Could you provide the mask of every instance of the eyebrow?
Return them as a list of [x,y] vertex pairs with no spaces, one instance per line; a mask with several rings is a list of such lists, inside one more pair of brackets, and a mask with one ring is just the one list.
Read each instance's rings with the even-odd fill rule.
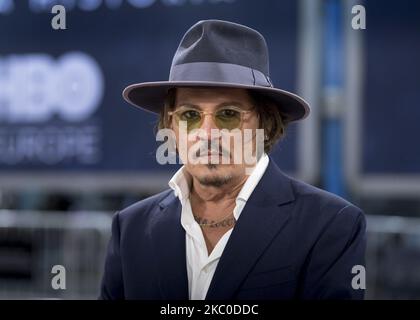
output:
[[[236,101],[225,101],[227,102],[223,102],[217,105],[216,104],[216,109],[218,109],[227,106],[233,106],[244,107],[244,104],[240,102]],[[190,107],[196,109],[201,109],[200,106],[190,103],[186,102],[185,103],[181,103],[177,104],[177,107]]]

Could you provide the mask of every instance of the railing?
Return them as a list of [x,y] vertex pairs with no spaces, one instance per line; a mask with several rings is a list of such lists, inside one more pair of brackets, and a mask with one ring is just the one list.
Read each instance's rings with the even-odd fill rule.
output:
[[[20,212],[0,210],[0,299],[96,299],[99,293],[99,289],[110,232],[112,212]],[[391,216],[367,216],[368,240],[366,259],[367,284],[366,299],[420,299],[420,219]],[[62,265],[66,272],[66,290],[52,288],[52,278],[57,275],[51,272],[54,265]]]
[[389,216],[368,216],[367,223],[368,235],[366,261],[367,284],[366,299],[420,299],[420,218]]
[[[62,299],[95,299],[98,295],[106,251],[106,247],[109,239],[112,213],[92,212],[18,212],[2,210],[0,214],[0,298],[7,299],[57,298]],[[63,265],[65,272],[65,289],[53,289],[52,280],[58,273],[51,273],[54,265]]]

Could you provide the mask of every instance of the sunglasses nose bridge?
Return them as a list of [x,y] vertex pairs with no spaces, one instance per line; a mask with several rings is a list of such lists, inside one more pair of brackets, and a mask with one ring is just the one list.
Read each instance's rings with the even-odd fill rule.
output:
[[215,121],[213,112],[203,112],[201,116],[201,123],[200,128],[204,130],[207,134],[209,137],[212,129],[219,129]]

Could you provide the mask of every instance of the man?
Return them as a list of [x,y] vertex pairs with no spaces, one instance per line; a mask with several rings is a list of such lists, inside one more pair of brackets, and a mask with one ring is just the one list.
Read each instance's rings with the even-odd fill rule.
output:
[[[103,299],[362,299],[364,291],[352,286],[353,266],[364,266],[365,238],[365,219],[361,210],[344,199],[284,175],[268,154],[272,147],[284,134],[287,123],[305,118],[309,112],[309,107],[303,99],[291,93],[273,87],[269,77],[267,48],[263,36],[253,29],[234,23],[216,20],[205,20],[193,25],[183,37],[173,59],[169,81],[134,84],[124,89],[124,98],[134,105],[159,114],[159,129],[169,129],[174,131],[176,151],[185,164],[169,182],[169,189],[134,204],[118,213],[114,217],[100,296]],[[236,130],[243,133],[243,144],[211,144],[227,136],[211,134],[213,130],[226,133]],[[245,150],[247,145],[254,161],[222,162]],[[258,152],[257,131],[263,129],[263,152]],[[246,129],[254,134],[245,139]],[[182,149],[182,139],[187,138],[186,147]],[[200,159],[212,161],[188,161]],[[209,149],[201,148],[205,143]]]

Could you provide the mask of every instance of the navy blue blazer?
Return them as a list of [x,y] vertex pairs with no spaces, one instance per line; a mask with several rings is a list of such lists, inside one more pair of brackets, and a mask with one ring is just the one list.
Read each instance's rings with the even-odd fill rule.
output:
[[[366,239],[365,234],[365,217],[361,210],[344,199],[285,175],[271,159],[266,171],[247,202],[233,230],[218,264],[205,300],[246,299],[364,299],[363,289],[352,289],[352,268],[356,265],[364,265]],[[138,202],[115,214],[112,225],[112,235],[109,243],[99,299],[147,299],[168,300],[188,299],[188,282],[186,264],[185,232],[180,222],[181,206],[179,199],[170,189]]]

